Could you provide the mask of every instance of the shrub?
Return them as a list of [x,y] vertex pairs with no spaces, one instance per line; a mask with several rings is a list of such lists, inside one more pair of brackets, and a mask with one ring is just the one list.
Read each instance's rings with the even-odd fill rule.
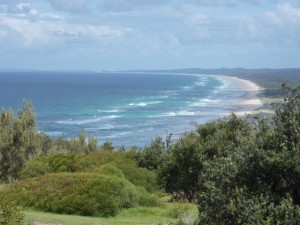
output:
[[150,145],[145,147],[144,149],[139,151],[137,155],[138,166],[142,167],[146,168],[150,170],[154,170],[158,168],[162,161],[163,155],[165,153],[166,147],[165,149],[165,144],[162,138],[163,137],[156,137],[155,139],[151,141]]
[[147,192],[145,188],[141,187],[137,187],[138,195],[138,203],[140,206],[151,207],[159,206],[161,204],[159,199],[157,195],[153,194],[151,194],[148,192]]
[[19,207],[13,202],[2,201],[4,200],[2,199],[1,198],[0,205],[0,225],[25,225],[24,215],[23,214],[20,207]]
[[[87,215],[96,215],[111,216],[116,214],[121,208],[128,208],[140,205],[153,205],[158,204],[156,198],[147,192],[142,192],[124,178],[110,175],[104,175],[93,173],[58,173],[54,174],[49,174],[35,178],[22,181],[11,185],[3,189],[0,193],[4,198],[11,201],[13,200],[26,207],[33,207],[41,210],[58,213]],[[107,165],[106,169],[110,168]]]
[[148,169],[138,167],[134,161],[127,161],[127,163],[124,159],[122,160],[113,161],[111,165],[113,165],[122,171],[126,179],[130,181],[132,183],[137,186],[144,187],[147,191],[152,193],[153,192],[159,189],[158,184],[157,186],[157,181],[155,172],[147,170]]
[[119,178],[123,179],[125,178],[123,172],[119,169],[112,165],[108,164],[104,165],[100,167],[95,169],[94,172],[96,172],[100,174],[101,175],[115,176]]
[[52,170],[48,163],[44,163],[40,161],[36,160],[31,160],[29,161],[28,161],[23,171],[22,170],[21,178],[23,179],[36,177],[40,175],[43,175],[52,171]]
[[176,219],[181,218],[185,215],[191,214],[194,215],[194,220],[195,218],[196,220],[198,211],[195,205],[188,203],[173,203],[168,207],[167,214],[168,217],[171,217]]

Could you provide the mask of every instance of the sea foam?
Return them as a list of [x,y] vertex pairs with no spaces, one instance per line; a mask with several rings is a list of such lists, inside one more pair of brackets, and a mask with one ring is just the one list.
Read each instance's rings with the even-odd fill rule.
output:
[[82,125],[91,123],[95,123],[103,120],[113,119],[121,117],[122,116],[110,115],[112,116],[95,117],[88,119],[77,119],[73,120],[75,119],[63,120],[57,121],[55,122],[59,124],[70,125]]
[[150,101],[146,102],[142,102],[134,103],[130,103],[127,105],[131,106],[140,107],[144,107],[149,105],[153,105],[162,103],[162,101]]

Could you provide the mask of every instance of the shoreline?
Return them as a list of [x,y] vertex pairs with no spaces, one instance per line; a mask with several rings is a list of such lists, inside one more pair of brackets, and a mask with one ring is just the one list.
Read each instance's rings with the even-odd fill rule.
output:
[[[238,84],[242,86],[241,90],[246,94],[236,103],[235,104],[231,104],[233,109],[230,113],[221,111],[214,115],[221,117],[227,116],[231,113],[233,113],[238,116],[247,116],[247,115],[259,113],[259,108],[261,108],[264,104],[262,100],[257,96],[263,89],[263,88],[254,82],[249,80],[240,78],[233,76],[220,75],[214,74],[216,75],[206,74],[200,74],[178,73],[153,73],[156,74],[164,74],[188,76],[199,76],[197,77],[205,76],[209,76],[213,77],[220,78],[223,80],[235,83],[240,83]],[[197,112],[196,114],[201,116],[207,116],[207,113],[203,112]]]
[[242,86],[241,90],[245,91],[245,95],[240,101],[233,105],[233,113],[238,116],[245,116],[250,114],[254,114],[259,112],[258,109],[262,107],[263,103],[261,99],[257,96],[263,89],[262,87],[261,87],[257,84],[249,80],[243,79],[236,77],[232,76],[216,75],[218,76],[225,80],[229,80],[232,81],[237,82]]
[[[234,76],[213,74],[207,74],[185,73],[175,73],[153,72],[155,73],[147,72],[138,72],[136,73],[153,74],[166,74],[184,76],[198,76],[196,77],[209,76],[219,78],[223,80],[235,83],[239,83],[243,88],[239,89],[246,93],[237,103],[231,104],[233,109],[231,112],[221,111],[213,115],[220,117],[228,116],[233,113],[238,116],[245,116],[258,113],[261,111],[260,109],[264,104],[261,98],[260,99],[257,95],[264,89],[256,83],[252,81]],[[207,116],[211,114],[204,112],[196,112],[195,115],[203,116]]]

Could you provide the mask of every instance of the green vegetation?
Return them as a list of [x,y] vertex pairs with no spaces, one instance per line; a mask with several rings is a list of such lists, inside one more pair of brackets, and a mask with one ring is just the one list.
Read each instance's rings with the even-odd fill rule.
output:
[[186,199],[189,201],[194,201],[199,190],[200,182],[199,177],[205,169],[206,163],[216,159],[217,158],[225,158],[232,154],[238,149],[247,144],[251,139],[242,137],[251,136],[251,127],[244,119],[237,118],[234,114],[229,117],[218,121],[200,126],[196,131],[185,135],[168,151],[161,166],[158,171],[159,181],[166,191],[179,198],[181,197]]
[[[35,132],[35,119],[31,104],[27,103],[15,119],[11,111],[2,111],[0,131],[0,177],[6,185],[0,191],[1,201],[12,203],[7,208],[0,204],[0,212],[8,212],[5,221],[16,220],[15,224],[23,224],[23,216],[14,203],[24,207],[29,221],[39,220],[64,224],[95,224],[99,221],[103,224],[142,224],[211,225],[286,224],[297,225],[300,219],[300,86],[292,88],[283,83],[282,90],[285,96],[283,102],[277,105],[273,119],[264,119],[256,121],[255,126],[244,118],[240,118],[235,115],[199,126],[195,131],[186,134],[172,144],[168,138],[166,145],[161,137],[155,138],[150,145],[142,149],[135,148],[115,150],[112,143],[106,142],[100,148],[94,138],[87,138],[83,130],[77,139],[67,140],[61,138],[54,140],[42,133]],[[70,217],[65,215],[45,214],[45,211],[63,214],[96,216],[94,218]],[[83,221],[72,223],[73,220]],[[45,220],[39,219],[44,216]]]
[[22,209],[13,202],[5,201],[2,199],[0,199],[0,225],[25,225],[25,217],[21,210]]
[[110,217],[91,217],[85,216],[85,217],[74,215],[65,215],[48,213],[27,209],[24,213],[28,222],[37,221],[45,223],[57,224],[66,225],[94,225],[98,224],[105,225],[149,225],[170,224],[174,224],[179,220],[191,222],[189,221],[194,221],[197,216],[198,211],[196,206],[192,204],[180,203],[169,203],[162,207],[138,207],[127,209],[121,210],[116,216]]
[[283,84],[283,90],[286,94],[284,101],[276,110],[276,114],[271,122],[261,120],[258,127],[252,128],[246,120],[232,115],[227,118],[200,126],[196,131],[181,138],[168,153],[158,172],[161,183],[169,193],[197,202],[199,210],[199,224],[297,224],[300,220],[300,194],[299,190],[300,180],[300,125],[300,88],[290,88]]
[[30,102],[25,102],[23,108],[18,113],[18,117],[15,118],[12,110],[7,111],[3,110],[0,116],[0,153],[1,157],[0,166],[0,177],[4,182],[9,183],[19,178],[21,170],[25,165],[26,161],[37,153],[37,141],[38,135],[35,134],[36,119]]
[[35,178],[15,183],[2,191],[3,198],[7,199],[11,201],[16,201],[24,207],[33,207],[40,210],[51,212],[67,214],[91,215],[114,216],[120,209],[129,208],[136,206],[154,206],[159,205],[157,198],[144,191],[137,188],[125,179],[105,174],[99,175],[92,173],[57,173],[55,174],[49,174]]

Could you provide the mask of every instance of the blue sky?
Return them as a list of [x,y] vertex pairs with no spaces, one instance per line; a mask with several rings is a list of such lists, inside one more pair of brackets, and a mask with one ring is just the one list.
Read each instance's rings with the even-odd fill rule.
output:
[[19,69],[64,70],[98,70],[159,69],[170,69],[195,67],[202,68],[240,67],[251,68],[277,68],[300,67],[300,0],[174,0],[21,0],[0,0],[0,68]]

